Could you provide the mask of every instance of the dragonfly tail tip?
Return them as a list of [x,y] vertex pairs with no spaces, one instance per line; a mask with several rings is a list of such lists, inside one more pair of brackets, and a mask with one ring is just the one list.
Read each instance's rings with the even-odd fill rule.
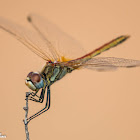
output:
[[124,36],[126,39],[130,38],[130,35],[126,35]]

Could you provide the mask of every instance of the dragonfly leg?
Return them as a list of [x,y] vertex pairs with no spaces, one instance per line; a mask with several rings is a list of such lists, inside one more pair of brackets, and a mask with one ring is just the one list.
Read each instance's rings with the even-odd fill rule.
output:
[[37,96],[37,94],[39,90],[39,88],[35,93],[33,92],[32,91],[30,95],[35,96]]
[[[36,95],[38,93],[36,92],[37,93],[32,93],[29,97],[28,99],[32,101],[38,102],[41,103],[44,101],[44,97],[46,89],[46,87],[43,87],[41,92],[40,96]],[[35,96],[39,99],[35,99],[34,97]]]
[[[28,100],[35,101],[35,102],[39,102],[39,101],[31,96],[31,97],[28,98]],[[25,100],[26,100],[26,99],[25,98]]]
[[40,115],[48,110],[49,110],[50,106],[50,87],[47,87],[47,95],[46,104],[44,108],[30,117],[27,119],[28,122]]
[[[29,96],[28,100],[36,101],[35,100],[37,99],[33,98],[34,96],[39,97],[39,96],[35,94],[37,94],[39,90],[38,90],[34,93],[35,92],[31,92],[31,94]],[[31,98],[33,99],[30,99]],[[25,100],[26,100],[26,99],[25,98]]]

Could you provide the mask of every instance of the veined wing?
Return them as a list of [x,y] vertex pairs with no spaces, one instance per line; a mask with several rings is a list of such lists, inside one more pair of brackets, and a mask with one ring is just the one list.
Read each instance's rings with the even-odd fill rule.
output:
[[31,13],[28,17],[28,20],[32,25],[35,29],[40,35],[44,41],[49,42],[50,47],[53,53],[56,54],[57,58],[57,60],[61,62],[68,61],[74,59],[75,59],[82,56],[86,54],[86,52],[83,48],[81,44],[76,40],[74,39],[69,35],[62,31],[61,30],[61,29],[54,24],[49,21],[38,15],[32,14]]
[[[76,69],[77,68],[81,67],[83,65],[88,64],[86,65],[91,65],[93,66],[91,62],[91,64],[89,63],[95,59],[92,58],[107,50],[114,47],[123,42],[128,38],[130,37],[128,36],[122,36],[118,37],[107,43],[98,48],[87,54],[81,57],[74,60],[70,61],[64,64],[70,67],[72,67]],[[109,66],[112,67],[114,70],[114,66]],[[96,64],[98,64],[97,62]],[[103,65],[102,66],[103,68]],[[105,66],[104,67],[105,69]]]
[[[50,51],[48,46],[44,40],[43,41],[39,34],[31,30],[27,29],[22,26],[15,24],[15,23],[8,20],[4,18],[0,17],[0,28],[4,30],[12,35],[18,40],[21,42],[32,51],[36,54],[42,58],[47,61],[54,60],[55,58],[51,52]],[[43,49],[44,47],[46,50],[45,52]]]
[[93,58],[80,65],[80,68],[85,68],[93,70],[102,71],[116,70],[118,68],[127,68],[136,67],[140,66],[140,60],[125,59],[123,58],[107,57],[96,57],[98,58]]
[[114,70],[118,68],[124,67],[128,68],[131,67],[135,67],[140,66],[140,60],[134,60],[121,58],[109,57],[102,57],[92,58],[107,50],[116,46],[126,40],[129,36],[120,36],[113,40],[100,47],[85,55],[81,57],[74,60],[70,61],[64,64],[75,69],[80,68],[86,68],[99,71],[103,71]]

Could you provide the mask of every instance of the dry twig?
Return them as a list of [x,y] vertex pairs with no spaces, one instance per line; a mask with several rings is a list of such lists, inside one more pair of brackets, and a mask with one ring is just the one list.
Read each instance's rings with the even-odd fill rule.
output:
[[29,137],[28,124],[27,120],[28,116],[28,109],[29,111],[28,104],[28,98],[31,93],[30,92],[26,92],[26,107],[23,107],[23,108],[25,111],[25,120],[22,121],[24,121],[25,129],[26,136],[26,140],[29,140]]

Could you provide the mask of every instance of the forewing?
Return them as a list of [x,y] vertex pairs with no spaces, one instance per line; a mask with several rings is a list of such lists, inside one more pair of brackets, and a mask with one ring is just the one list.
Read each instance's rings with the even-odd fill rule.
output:
[[[20,25],[15,24],[15,23],[8,20],[4,18],[0,17],[0,28],[6,31],[15,37],[15,38],[21,42],[33,52],[42,58],[47,61],[52,60],[53,62],[55,58],[54,58],[52,53],[50,51],[48,44],[46,44],[46,43],[40,36],[37,32],[30,30],[25,28]],[[44,50],[45,47],[45,52]]]
[[83,63],[74,63],[73,61],[73,64],[69,65],[73,67],[85,68],[93,70],[102,71],[107,71],[116,70],[118,68],[128,68],[140,66],[140,60],[125,59],[123,58],[107,57],[96,57],[98,58],[93,58]]
[[54,52],[55,56],[57,56],[57,59],[62,62],[65,61],[72,60],[70,59],[75,59],[82,56],[86,54],[86,52],[83,48],[81,44],[76,40],[62,31],[61,30],[61,29],[54,24],[49,21],[38,15],[32,14],[30,14],[28,18],[28,20],[33,26],[43,39],[46,40],[47,43],[50,43],[51,51]]

